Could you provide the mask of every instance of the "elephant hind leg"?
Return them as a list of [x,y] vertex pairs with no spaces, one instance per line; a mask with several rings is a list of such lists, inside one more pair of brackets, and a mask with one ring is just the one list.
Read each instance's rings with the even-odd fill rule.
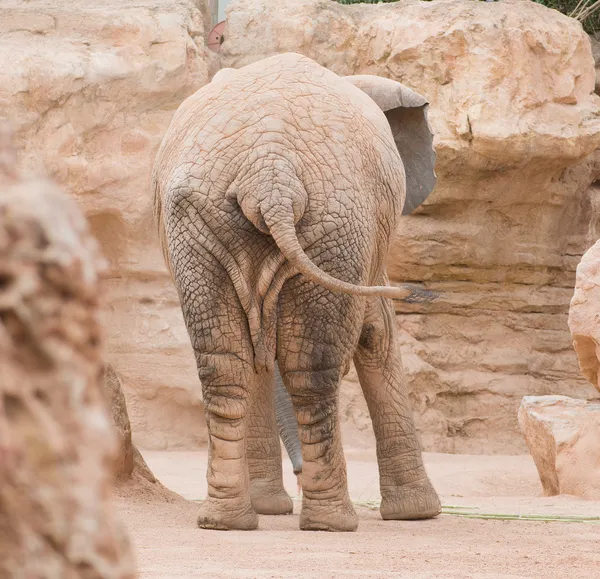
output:
[[281,374],[294,406],[302,451],[302,508],[300,516],[300,528],[304,530],[353,531],[357,529],[358,521],[348,494],[345,462],[342,447],[337,408],[340,381],[351,360],[353,348],[358,336],[357,317],[362,317],[360,298],[332,293],[298,277],[287,281],[280,295],[279,306],[277,353]]
[[293,513],[293,503],[283,485],[282,463],[281,448],[278,431],[274,400],[275,396],[275,377],[273,372],[261,371],[257,376],[258,385],[254,390],[248,416],[247,452],[250,480],[250,492],[253,509],[259,514],[270,515],[280,515]]
[[175,278],[186,324],[196,358],[199,377],[201,381],[209,438],[209,462],[207,470],[208,497],[200,506],[197,523],[202,528],[224,530],[232,529],[247,530],[258,528],[258,517],[251,504],[246,447],[247,418],[251,392],[257,386],[252,346],[245,315],[228,275],[215,258],[196,247],[181,242],[172,258]]
[[380,511],[383,519],[424,519],[434,517],[442,511],[440,501],[424,469],[419,442],[413,420],[399,352],[394,338],[396,321],[391,302],[383,298],[377,298],[368,301],[361,335],[354,359],[361,386],[367,402],[376,437],[382,501]]

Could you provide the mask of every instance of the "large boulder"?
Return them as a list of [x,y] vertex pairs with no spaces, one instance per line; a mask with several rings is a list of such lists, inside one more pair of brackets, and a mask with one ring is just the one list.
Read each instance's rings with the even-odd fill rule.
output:
[[103,317],[107,331],[107,354],[122,374],[135,439],[144,446],[159,447],[205,443],[206,438],[204,416],[195,364],[176,293],[163,262],[152,218],[152,199],[149,177],[154,156],[171,116],[182,100],[208,81],[210,61],[203,39],[210,22],[202,0],[104,0],[100,3],[89,0],[10,0],[2,2],[0,25],[0,115],[10,118],[16,126],[16,143],[20,146],[19,166],[49,176],[67,189],[84,211],[108,261],[106,306]]
[[560,396],[527,396],[523,398],[518,414],[519,423],[524,437],[537,468],[545,496],[568,494],[592,500],[600,500],[600,403],[589,403],[583,400]]
[[[343,5],[331,0],[302,0],[274,3],[267,0],[233,0],[228,7],[225,40],[221,48],[222,65],[236,68],[278,52],[294,51],[307,55],[339,74],[375,74],[398,80],[425,95],[431,103],[430,120],[435,136],[438,182],[434,192],[416,213],[403,219],[387,265],[393,282],[411,282],[431,291],[434,298],[411,304],[396,302],[401,345],[417,423],[425,449],[453,452],[523,452],[526,448],[516,420],[517,409],[524,394],[568,393],[585,399],[595,393],[580,376],[566,323],[577,263],[598,227],[600,189],[591,185],[600,174],[600,141],[599,98],[594,94],[595,70],[589,39],[578,22],[530,0],[511,0],[489,3],[468,0],[404,1],[395,3]],[[352,373],[342,394],[349,405],[341,414],[347,426],[357,425],[347,438],[360,442],[361,432],[369,433],[368,414]]]
[[575,289],[570,305],[569,318],[569,326],[573,340],[573,346],[577,354],[581,370],[585,378],[600,391],[599,373],[600,363],[600,241],[597,241],[584,255],[577,269],[577,275]]
[[0,137],[0,578],[41,577],[52,579],[127,579],[135,577],[129,542],[115,514],[112,498],[113,477],[109,467],[116,454],[116,439],[99,387],[101,368],[101,336],[98,315],[98,271],[101,266],[97,245],[75,203],[48,181],[20,179]]

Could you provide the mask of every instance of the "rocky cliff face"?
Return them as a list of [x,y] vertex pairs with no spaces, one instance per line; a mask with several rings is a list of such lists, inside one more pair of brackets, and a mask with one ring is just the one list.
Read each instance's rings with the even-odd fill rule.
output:
[[[294,51],[303,53],[340,74],[373,73],[398,80],[425,95],[431,101],[430,120],[436,138],[438,186],[422,208],[404,220],[387,263],[391,280],[420,284],[438,296],[431,304],[396,304],[404,357],[419,429],[426,449],[449,451],[523,451],[525,447],[517,425],[517,410],[523,395],[561,393],[584,398],[594,394],[580,377],[566,322],[578,262],[585,248],[598,237],[599,190],[593,183],[599,173],[599,158],[593,154],[600,144],[599,108],[594,91],[594,63],[588,38],[577,22],[533,2],[517,0],[495,3],[442,0],[434,2],[407,1],[393,4],[344,6],[332,1],[306,0],[274,5],[266,0],[237,0],[230,5],[222,55],[224,66],[239,67],[277,52]],[[368,432],[368,415],[352,373],[345,390],[347,440],[360,441],[360,431]]]
[[[592,153],[599,146],[598,102],[594,90],[594,63],[588,39],[576,22],[527,0],[490,3],[461,0],[344,6],[330,0],[301,0],[275,3],[264,0],[236,0],[230,5],[221,65],[238,67],[277,52],[300,51],[340,74],[371,73],[398,79],[431,99],[431,123],[436,135],[438,186],[423,208],[404,220],[388,264],[393,281],[418,283],[438,296],[428,304],[397,304],[400,337],[417,420],[425,448],[452,451],[525,451],[515,415],[522,395],[557,393],[586,398],[594,392],[579,375],[566,322],[578,258],[600,235],[597,224],[600,190],[594,184],[600,164]],[[68,189],[85,212],[110,264],[105,311],[108,353],[124,383],[134,440],[143,447],[195,445],[205,442],[205,425],[194,361],[176,295],[163,264],[154,233],[148,177],[156,148],[175,109],[186,96],[207,82],[216,65],[205,49],[203,36],[209,26],[204,0],[107,0],[98,5],[86,0],[4,1],[0,30],[0,114],[16,122],[21,166],[51,176]],[[362,444],[371,440],[367,410],[352,372],[342,393],[347,444]]]
[[155,447],[182,444],[198,444],[205,441],[204,418],[194,360],[175,292],[164,265],[153,226],[149,176],[153,158],[174,110],[185,97],[207,82],[209,61],[204,45],[205,21],[200,0],[143,0],[128,2],[109,0],[98,3],[83,0],[35,0],[31,2],[3,2],[0,23],[0,114],[14,122],[20,154],[20,167],[51,176],[70,192],[86,215],[109,263],[104,314],[108,356],[124,379],[134,436],[139,444]]

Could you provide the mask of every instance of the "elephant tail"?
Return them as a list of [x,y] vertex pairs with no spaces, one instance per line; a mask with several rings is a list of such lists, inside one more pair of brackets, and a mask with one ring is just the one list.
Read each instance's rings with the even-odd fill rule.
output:
[[309,259],[299,241],[295,227],[293,210],[284,203],[278,203],[261,212],[265,223],[278,248],[295,269],[312,281],[331,291],[361,296],[376,296],[403,300],[411,295],[412,291],[404,287],[382,286],[367,286],[357,285],[340,280],[323,271]]

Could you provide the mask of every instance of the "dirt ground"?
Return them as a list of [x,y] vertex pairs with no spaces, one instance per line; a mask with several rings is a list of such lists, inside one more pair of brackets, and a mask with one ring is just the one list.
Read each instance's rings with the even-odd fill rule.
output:
[[[379,500],[376,459],[370,452],[346,450],[350,494],[355,503],[360,522],[356,533],[301,532],[298,527],[299,500],[294,476],[286,460],[285,482],[289,493],[295,498],[295,515],[280,517],[261,516],[259,530],[248,532],[224,532],[200,530],[195,525],[197,503],[206,493],[206,452],[143,452],[144,456],[157,477],[167,486],[187,499],[169,503],[140,497],[119,500],[119,510],[130,532],[136,553],[140,579],[214,578],[423,578],[466,579],[545,578],[600,578],[600,524],[580,523],[480,520],[444,514],[433,520],[416,522],[382,521],[369,502]],[[427,469],[444,505],[461,505],[476,513],[547,514],[600,516],[600,503],[581,500],[571,497],[542,497],[535,466],[529,456],[494,456],[450,455],[425,453]]]

